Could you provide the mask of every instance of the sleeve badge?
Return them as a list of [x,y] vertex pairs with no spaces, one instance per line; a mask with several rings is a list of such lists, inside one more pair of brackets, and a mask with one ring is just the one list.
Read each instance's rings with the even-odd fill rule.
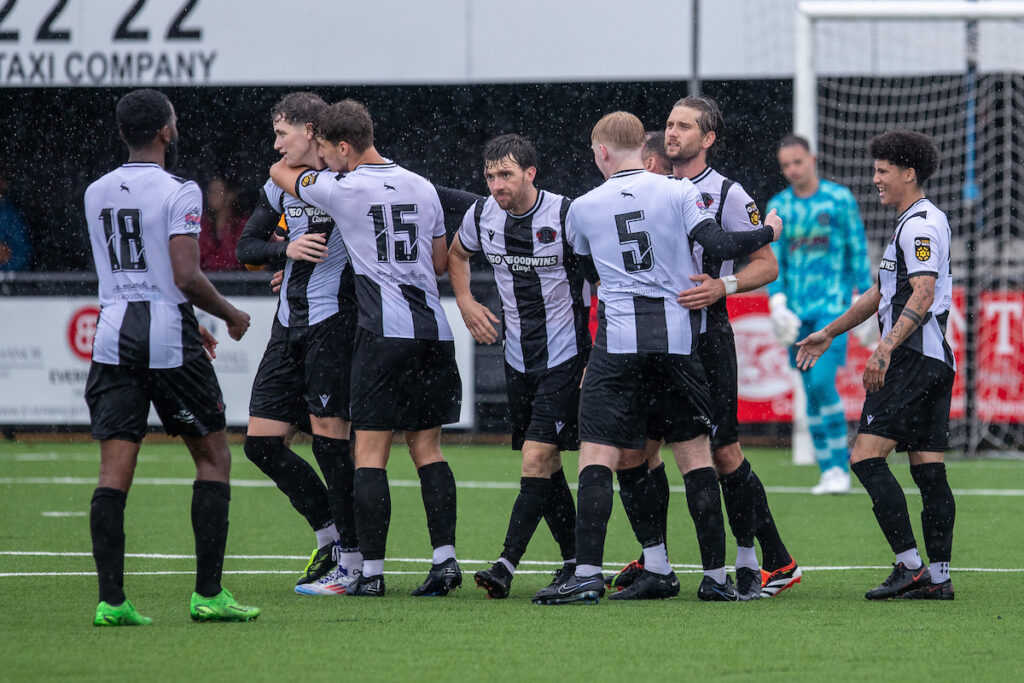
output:
[[930,238],[922,237],[917,237],[914,241],[915,255],[916,259],[921,262],[926,262],[930,260],[932,253],[930,243]]
[[755,226],[760,225],[760,213],[756,203],[752,201],[746,204],[745,207],[750,223]]
[[309,172],[301,178],[300,185],[303,187],[307,187],[316,182],[316,178],[318,177],[318,172]]

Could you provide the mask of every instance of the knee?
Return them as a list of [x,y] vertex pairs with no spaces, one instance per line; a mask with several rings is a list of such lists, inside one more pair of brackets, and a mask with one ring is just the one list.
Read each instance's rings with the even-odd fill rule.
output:
[[734,472],[744,462],[744,457],[738,443],[734,443],[712,451],[712,459],[715,470],[719,475],[725,475]]
[[243,450],[248,460],[249,460],[262,469],[271,459],[273,455],[280,448],[284,446],[284,441],[282,437],[253,436],[246,435],[243,445]]

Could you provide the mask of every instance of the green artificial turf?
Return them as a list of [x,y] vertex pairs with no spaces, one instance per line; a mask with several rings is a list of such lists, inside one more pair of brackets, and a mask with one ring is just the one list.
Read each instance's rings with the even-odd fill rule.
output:
[[[193,624],[187,615],[194,565],[189,509],[192,466],[183,446],[144,444],[126,511],[127,553],[185,557],[127,557],[126,592],[140,611],[156,620],[152,627],[101,629],[90,626],[97,598],[86,514],[98,469],[98,449],[94,444],[0,443],[0,680],[244,680],[461,681],[754,679],[763,680],[1011,680],[1024,666],[1024,600],[1017,588],[1024,572],[1019,523],[1024,511],[1024,462],[988,460],[949,463],[949,478],[958,495],[953,567],[956,601],[867,603],[862,592],[882,582],[892,558],[862,490],[843,496],[815,497],[805,491],[817,481],[817,468],[791,466],[788,451],[748,449],[748,456],[768,490],[772,510],[789,549],[805,569],[803,583],[773,599],[744,604],[698,603],[698,552],[678,473],[669,465],[673,488],[668,545],[682,585],[682,595],[670,601],[551,607],[534,606],[529,600],[560,563],[557,548],[543,523],[530,547],[506,601],[492,601],[473,585],[472,573],[489,565],[500,551],[519,476],[519,456],[506,447],[446,447],[458,483],[458,554],[464,570],[464,587],[445,598],[413,598],[408,595],[429,569],[430,550],[415,472],[403,447],[396,447],[390,467],[393,511],[385,571],[388,593],[383,599],[298,596],[291,590],[316,542],[312,533],[280,492],[266,481],[235,447],[230,531],[224,583],[242,603],[261,606],[262,616],[250,624]],[[609,571],[636,557],[638,549],[618,502],[609,526],[604,566]],[[893,458],[892,466],[903,486],[914,489],[905,459]],[[910,493],[908,500],[918,538],[920,498]],[[575,481],[575,453],[565,457],[568,480]],[[308,445],[296,450],[311,459]],[[736,553],[730,536],[729,562]]]

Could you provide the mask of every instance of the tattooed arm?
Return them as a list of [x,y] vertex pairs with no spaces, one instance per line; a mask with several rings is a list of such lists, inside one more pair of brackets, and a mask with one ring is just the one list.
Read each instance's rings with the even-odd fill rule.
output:
[[922,324],[934,300],[936,277],[931,274],[910,275],[910,283],[913,291],[900,316],[868,360],[863,379],[863,385],[868,392],[877,391],[883,387],[885,374],[889,366],[892,351],[904,341]]

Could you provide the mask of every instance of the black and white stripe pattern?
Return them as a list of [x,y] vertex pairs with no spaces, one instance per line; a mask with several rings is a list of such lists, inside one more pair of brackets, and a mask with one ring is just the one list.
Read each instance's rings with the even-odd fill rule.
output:
[[701,271],[692,251],[690,234],[693,229],[710,218],[699,193],[689,180],[678,181],[641,170],[615,173],[602,185],[573,202],[569,210],[568,224],[573,233],[576,254],[592,255],[600,280],[599,326],[594,345],[613,354],[642,353],[664,353],[688,355],[694,352],[704,316],[702,311],[689,311],[676,302],[677,293],[696,285],[689,277]]
[[283,215],[288,227],[288,239],[293,242],[308,233],[326,235],[328,256],[322,263],[288,259],[280,292],[278,315],[279,322],[286,327],[299,327],[317,324],[338,312],[341,299],[352,294],[342,291],[342,275],[349,264],[349,257],[340,233],[336,228],[334,219],[322,209],[310,205],[282,191],[271,180],[264,185],[265,195],[272,206]]
[[912,293],[911,279],[916,276],[932,276],[936,278],[934,300],[922,322],[900,346],[943,362],[955,371],[955,359],[945,337],[947,320],[952,303],[953,282],[950,267],[950,253],[951,231],[945,214],[927,199],[922,198],[900,215],[894,235],[885,249],[879,271],[879,286],[881,294],[878,316],[882,337],[888,334],[902,313]]
[[582,293],[582,279],[565,222],[570,203],[567,198],[541,190],[533,207],[523,215],[514,215],[503,210],[492,197],[481,199],[468,210],[459,232],[461,245],[468,251],[483,253],[492,266],[501,299],[506,361],[519,372],[535,372],[558,366],[589,347]]
[[85,211],[99,284],[100,313],[93,345],[93,359],[96,363],[163,369],[180,367],[203,353],[197,322],[192,307],[176,285],[168,246],[172,237],[183,235],[193,238],[200,232],[202,197],[197,184],[171,175],[158,165],[150,163],[128,163],[90,184],[85,195]]
[[381,164],[363,164],[347,174],[309,172],[301,176],[295,187],[301,199],[326,212],[337,223],[354,271],[359,326],[375,334],[388,337],[452,341],[453,336],[440,301],[432,257],[434,240],[445,235],[443,216],[437,190],[425,179],[389,161]]
[[[762,227],[760,214],[755,202],[745,190],[741,184],[727,178],[710,167],[706,167],[703,171],[690,180],[699,192],[707,210],[714,215],[714,219],[728,232],[735,232],[751,230]],[[704,272],[712,278],[717,278],[733,274],[735,268],[733,260],[718,261],[705,254],[701,245],[695,242],[693,251]],[[726,300],[724,296],[707,308],[707,327],[713,329],[730,329]]]

